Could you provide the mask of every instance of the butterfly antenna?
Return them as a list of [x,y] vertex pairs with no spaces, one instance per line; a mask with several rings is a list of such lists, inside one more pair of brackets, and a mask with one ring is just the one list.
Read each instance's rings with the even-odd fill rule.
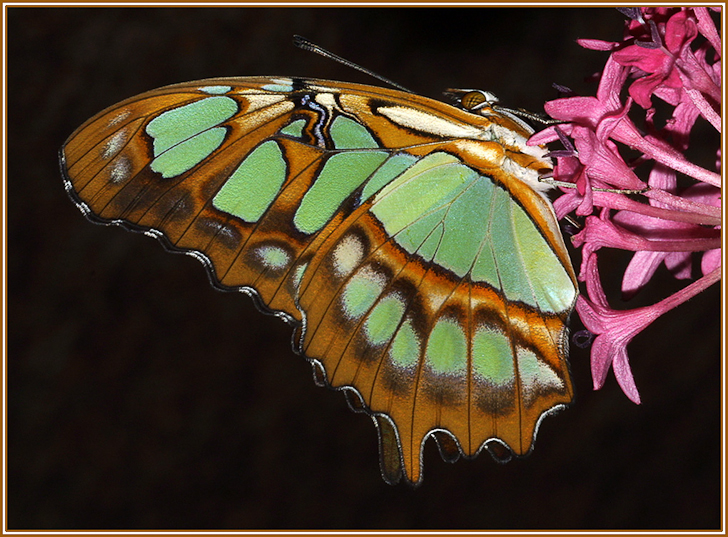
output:
[[294,46],[307,51],[316,53],[322,56],[335,61],[346,66],[357,70],[375,78],[391,86],[408,93],[415,93],[410,90],[376,73],[335,54],[298,35],[293,35],[293,42]]
[[524,119],[547,126],[555,125],[567,123],[564,121],[551,118],[545,114],[537,112],[533,112],[519,108],[514,109],[514,108],[503,107],[495,104],[492,109],[509,112]]

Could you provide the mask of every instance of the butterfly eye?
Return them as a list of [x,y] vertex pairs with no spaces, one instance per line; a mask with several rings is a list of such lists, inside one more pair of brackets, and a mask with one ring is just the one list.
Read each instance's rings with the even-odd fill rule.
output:
[[473,90],[463,94],[460,100],[460,104],[465,110],[474,111],[499,101],[492,93],[479,90]]
[[463,96],[461,100],[461,106],[467,110],[473,110],[481,106],[486,102],[485,97],[482,92],[478,91],[471,91]]

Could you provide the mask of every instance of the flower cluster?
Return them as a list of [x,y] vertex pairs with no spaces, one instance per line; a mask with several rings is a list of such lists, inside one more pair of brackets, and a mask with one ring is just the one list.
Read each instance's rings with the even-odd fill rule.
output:
[[[716,138],[716,171],[703,168],[684,157],[694,125],[700,120],[721,133],[721,38],[708,8],[692,7],[688,8],[633,8],[620,10],[629,18],[622,43],[579,39],[582,47],[611,53],[600,76],[596,97],[569,96],[545,103],[546,112],[561,123],[535,134],[529,143],[541,144],[560,140],[565,149],[552,152],[557,161],[552,178],[565,192],[554,204],[559,219],[572,212],[585,219],[582,230],[571,239],[583,251],[579,280],[585,282],[586,296],[580,296],[575,307],[587,330],[592,334],[591,367],[595,390],[602,386],[611,365],[623,392],[635,403],[641,402],[628,361],[627,344],[655,319],[721,279],[721,190],[719,134]],[[611,309],[601,283],[597,260],[600,248],[614,248],[634,252],[621,284],[624,297],[630,298],[644,286],[663,262],[676,279],[693,279],[693,253],[702,252],[699,271],[702,276],[674,294],[650,306],[626,310]],[[669,109],[667,121],[658,122],[656,110]],[[639,156],[626,161],[622,154],[630,151]],[[645,168],[646,182],[636,172],[638,167]]]

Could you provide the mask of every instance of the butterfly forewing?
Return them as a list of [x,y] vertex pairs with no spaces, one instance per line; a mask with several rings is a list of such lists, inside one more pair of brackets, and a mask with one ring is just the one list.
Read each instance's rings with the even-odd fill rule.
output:
[[393,483],[403,474],[412,484],[421,481],[423,441],[436,433],[442,456],[454,461],[460,453],[473,457],[489,440],[499,442],[520,456],[530,450],[542,415],[571,401],[572,387],[567,364],[566,321],[576,297],[575,277],[553,211],[537,178],[551,167],[541,148],[525,146],[530,131],[520,122],[484,107],[479,116],[435,101],[397,91],[354,84],[286,78],[237,78],[208,80],[166,87],[122,102],[89,120],[68,139],[61,153],[67,188],[82,210],[95,220],[150,231],[173,249],[191,252],[206,263],[216,285],[256,294],[268,308],[299,324],[299,349],[331,387],[357,390],[353,407],[370,413],[378,425],[383,476]]

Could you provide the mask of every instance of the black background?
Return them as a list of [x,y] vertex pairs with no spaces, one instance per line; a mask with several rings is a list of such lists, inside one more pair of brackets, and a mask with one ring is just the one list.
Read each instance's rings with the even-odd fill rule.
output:
[[[653,324],[628,347],[643,405],[634,405],[622,394],[611,373],[603,390],[592,392],[588,351],[574,348],[570,357],[577,391],[576,405],[543,423],[533,455],[499,466],[486,455],[451,465],[443,463],[431,441],[425,448],[425,482],[419,489],[386,485],[379,476],[375,429],[367,417],[349,412],[340,393],[314,387],[308,364],[290,351],[290,327],[258,313],[248,297],[211,290],[202,266],[191,257],[167,254],[153,239],[88,223],[64,194],[56,154],[64,139],[88,117],[123,98],[170,83],[228,75],[293,75],[374,83],[358,73],[290,46],[291,34],[299,33],[424,95],[435,97],[446,87],[479,87],[493,91],[506,103],[535,110],[556,96],[552,81],[591,95],[596,89],[583,78],[599,70],[607,56],[578,47],[576,37],[620,39],[623,18],[617,11],[598,9],[371,9],[23,8],[7,8],[8,62],[8,527],[13,528],[455,528],[717,528],[721,520],[720,460],[721,394],[719,290],[717,286]],[[662,269],[636,304],[646,304],[680,287]],[[602,269],[613,277],[606,290],[616,298],[625,257],[607,255]]]

